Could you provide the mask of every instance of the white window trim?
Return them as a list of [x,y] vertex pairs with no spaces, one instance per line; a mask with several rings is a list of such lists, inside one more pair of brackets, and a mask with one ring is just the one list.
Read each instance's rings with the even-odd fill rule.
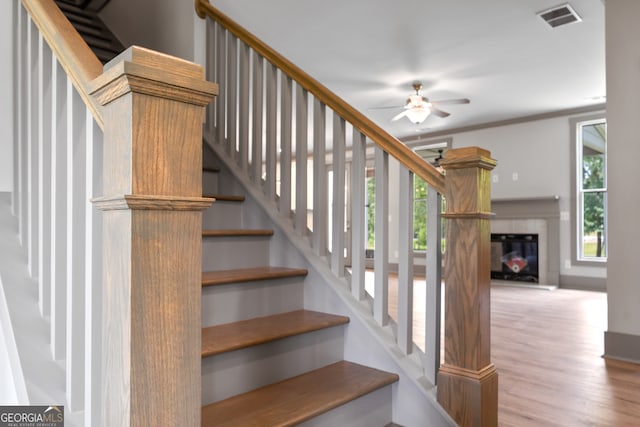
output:
[[[570,128],[571,132],[570,145],[570,163],[571,177],[570,181],[571,191],[571,214],[570,218],[571,224],[571,259],[572,265],[583,266],[606,267],[607,257],[597,258],[585,258],[581,257],[579,246],[579,238],[582,234],[582,222],[579,217],[580,213],[579,205],[580,201],[580,191],[579,184],[581,177],[581,171],[578,167],[581,163],[582,150],[579,146],[580,139],[578,133],[579,126],[586,124],[599,122],[606,119],[606,114],[603,113],[573,118],[570,119]],[[608,237],[606,219],[606,210],[605,213],[605,236]],[[607,189],[605,185],[605,201],[606,199]]]

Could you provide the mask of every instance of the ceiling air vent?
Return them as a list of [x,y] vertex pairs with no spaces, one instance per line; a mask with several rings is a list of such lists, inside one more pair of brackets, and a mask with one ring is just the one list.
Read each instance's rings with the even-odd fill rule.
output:
[[539,16],[553,28],[563,25],[576,22],[580,22],[582,20],[569,4],[564,5],[555,7],[551,9],[538,13]]

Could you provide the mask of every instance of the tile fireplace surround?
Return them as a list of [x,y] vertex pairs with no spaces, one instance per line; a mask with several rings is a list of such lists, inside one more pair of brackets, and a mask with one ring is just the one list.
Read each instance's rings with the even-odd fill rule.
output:
[[550,197],[511,199],[495,199],[491,201],[492,211],[495,215],[491,222],[491,233],[503,233],[538,234],[538,254],[539,284],[558,286],[559,282],[560,270],[560,258],[559,253],[560,247],[559,236],[560,220],[559,199],[558,195]]

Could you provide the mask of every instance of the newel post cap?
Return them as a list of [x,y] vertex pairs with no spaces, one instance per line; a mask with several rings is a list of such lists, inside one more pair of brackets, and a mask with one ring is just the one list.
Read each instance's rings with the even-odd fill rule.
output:
[[104,66],[104,73],[90,83],[90,92],[102,105],[106,105],[131,92],[166,98],[204,107],[218,94],[218,85],[205,80],[204,73],[202,66],[185,60],[137,46],[132,46],[121,53]]
[[463,147],[465,148],[451,149],[446,151],[444,159],[440,161],[440,165],[444,170],[474,168],[474,167],[488,170],[492,170],[497,164],[496,160],[491,157],[491,153],[487,150],[477,147]]

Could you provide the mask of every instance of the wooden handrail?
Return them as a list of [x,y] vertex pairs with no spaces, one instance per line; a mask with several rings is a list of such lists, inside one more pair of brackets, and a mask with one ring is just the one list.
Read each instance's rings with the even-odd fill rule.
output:
[[87,44],[52,0],[22,0],[22,3],[41,33],[83,100],[92,113],[95,120],[102,130],[104,127],[102,107],[90,94],[90,82],[103,73],[103,67],[100,61]]
[[198,15],[203,19],[208,16],[220,24],[259,54],[277,67],[320,101],[326,105],[351,124],[381,148],[399,161],[415,174],[423,179],[439,192],[444,193],[444,177],[441,173],[404,144],[354,108],[326,87],[305,72],[213,6],[206,0],[195,0],[195,8]]

